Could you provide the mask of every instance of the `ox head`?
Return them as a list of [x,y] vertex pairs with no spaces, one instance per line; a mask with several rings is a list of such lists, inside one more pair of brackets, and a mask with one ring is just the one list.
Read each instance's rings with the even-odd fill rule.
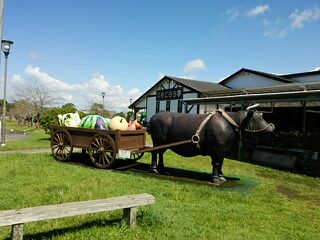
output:
[[275,128],[273,124],[271,123],[267,123],[263,118],[263,114],[259,112],[256,111],[256,107],[260,104],[254,104],[254,105],[247,107],[244,114],[245,114],[245,116],[241,124],[241,127],[249,132],[273,132]]

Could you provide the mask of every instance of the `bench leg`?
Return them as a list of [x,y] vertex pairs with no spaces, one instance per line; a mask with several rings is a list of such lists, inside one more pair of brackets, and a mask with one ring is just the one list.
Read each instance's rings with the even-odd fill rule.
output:
[[124,215],[124,219],[125,218],[127,222],[130,227],[131,228],[133,229],[136,225],[137,208],[138,207],[133,207],[131,208],[125,208],[123,211]]
[[11,237],[12,240],[22,240],[23,238],[23,230],[24,224],[17,224],[12,226]]

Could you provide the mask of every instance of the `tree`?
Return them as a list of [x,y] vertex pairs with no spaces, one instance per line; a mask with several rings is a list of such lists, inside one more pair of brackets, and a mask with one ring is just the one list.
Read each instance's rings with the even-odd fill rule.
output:
[[62,108],[68,108],[66,107],[71,108],[77,109],[76,108],[75,104],[71,103],[67,103],[63,105]]
[[103,104],[97,103],[93,103],[90,109],[90,114],[96,114],[101,115],[105,117],[110,117],[111,115],[109,111],[105,109],[104,108]]
[[16,96],[21,100],[27,103],[29,103],[25,106],[28,107],[27,111],[31,113],[32,116],[41,115],[43,111],[45,106],[47,105],[53,100],[49,92],[44,86],[40,85],[28,85],[30,86],[25,86],[21,88],[16,92]]
[[13,117],[18,120],[24,120],[29,117],[32,117],[34,114],[32,104],[24,100],[15,100],[12,105],[14,106],[10,109],[8,116]]
[[[13,106],[13,103],[8,103],[10,102],[6,101],[6,108],[7,112],[11,110]],[[0,99],[0,104],[1,110],[0,110],[2,114],[3,106],[3,99]]]
[[[46,133],[50,134],[51,128],[51,127],[55,125],[59,125],[58,115],[61,114],[71,113],[75,113],[77,110],[76,108],[70,107],[65,107],[61,108],[57,107],[55,108],[51,108],[40,116],[40,120],[41,126],[45,131]],[[80,116],[81,119],[85,114],[81,112],[78,112]]]
[[104,109],[103,105],[98,103],[93,103],[90,109],[90,114],[99,114],[101,115]]

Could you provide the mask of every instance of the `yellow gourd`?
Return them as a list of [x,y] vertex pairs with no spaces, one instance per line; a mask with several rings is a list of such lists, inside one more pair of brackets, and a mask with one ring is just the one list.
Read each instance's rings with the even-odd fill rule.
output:
[[128,126],[128,123],[125,118],[118,116],[116,116],[111,119],[109,124],[109,128],[113,130],[127,130]]

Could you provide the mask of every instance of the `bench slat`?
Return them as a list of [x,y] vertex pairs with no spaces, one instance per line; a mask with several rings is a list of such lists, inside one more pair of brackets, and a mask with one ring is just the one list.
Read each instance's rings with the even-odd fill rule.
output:
[[0,212],[0,226],[5,226],[36,221],[53,219],[80,215],[114,210],[121,209],[136,207],[155,203],[155,197],[149,194],[144,193],[142,194],[131,195],[112,198],[94,200],[88,201],[65,203],[54,205],[40,206],[21,209],[15,210],[6,210]]

